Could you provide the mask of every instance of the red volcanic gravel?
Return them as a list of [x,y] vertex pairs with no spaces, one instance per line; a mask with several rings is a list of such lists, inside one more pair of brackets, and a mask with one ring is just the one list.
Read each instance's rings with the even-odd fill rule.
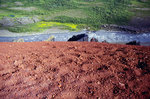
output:
[[27,42],[13,43],[0,43],[0,99],[149,99],[150,97],[150,47],[136,46],[102,43],[90,42]]

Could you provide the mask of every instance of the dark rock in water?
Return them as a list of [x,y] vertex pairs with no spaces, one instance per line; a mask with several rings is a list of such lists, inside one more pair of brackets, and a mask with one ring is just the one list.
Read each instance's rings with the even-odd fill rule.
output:
[[67,41],[88,41],[88,35],[84,34],[81,34],[77,35],[73,35],[73,37],[72,37]]
[[93,37],[90,41],[93,42],[98,42],[98,40],[97,39]]
[[127,45],[140,45],[140,42],[132,41],[127,43],[125,44]]
[[101,42],[103,43],[109,43],[105,40],[103,41]]

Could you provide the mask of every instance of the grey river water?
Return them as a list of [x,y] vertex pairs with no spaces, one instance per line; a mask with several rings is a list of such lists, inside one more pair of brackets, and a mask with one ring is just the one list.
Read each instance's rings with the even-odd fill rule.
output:
[[[117,31],[113,31],[99,30],[99,31],[88,33],[86,34],[89,36],[89,40],[93,37],[97,38],[99,42],[101,42],[105,40],[110,43],[117,43],[124,44],[128,42],[136,40],[138,42],[140,42],[140,44],[146,46],[150,46],[150,33],[146,33],[134,34],[123,32]],[[28,42],[43,41],[47,40],[50,36],[54,36],[55,37],[55,41],[66,41],[74,35],[86,33],[86,31],[81,31],[79,32],[72,32],[62,33],[46,34],[36,34],[28,36],[24,36],[8,37],[4,37],[0,36],[0,42],[13,42],[15,40],[22,39],[25,41],[23,42]]]

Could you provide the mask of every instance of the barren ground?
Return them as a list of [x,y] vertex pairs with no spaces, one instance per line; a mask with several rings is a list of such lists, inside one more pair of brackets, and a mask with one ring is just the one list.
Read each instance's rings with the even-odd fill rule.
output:
[[0,99],[149,99],[150,97],[150,47],[122,45],[101,43],[90,42],[92,43],[84,42],[27,42],[25,43],[0,43]]

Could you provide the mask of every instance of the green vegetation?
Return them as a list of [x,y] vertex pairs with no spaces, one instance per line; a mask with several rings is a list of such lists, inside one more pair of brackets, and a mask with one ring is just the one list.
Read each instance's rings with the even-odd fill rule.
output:
[[23,32],[28,32],[32,31],[39,32],[52,27],[58,27],[62,29],[66,29],[74,31],[77,31],[78,30],[77,26],[78,28],[78,25],[69,23],[65,23],[55,22],[48,22],[40,21],[42,22],[38,22],[34,24],[29,24],[21,26],[12,27],[8,27],[8,31],[9,30],[13,32],[20,32],[18,33]]
[[140,8],[147,7],[145,8],[150,8],[150,1],[148,0],[146,1],[148,2],[143,2],[140,0],[132,0],[131,2],[133,6],[140,7]]
[[[150,7],[150,3],[148,1],[147,3],[141,2],[137,0],[6,0],[0,0],[1,5],[7,5],[5,6],[0,8],[0,20],[4,17],[12,17],[9,15],[14,15],[13,19],[14,18],[19,17],[29,16],[27,17],[39,16],[42,22],[54,22],[61,23],[61,25],[62,26],[70,30],[79,30],[80,28],[91,27],[91,29],[96,30],[100,29],[100,25],[107,24],[114,24],[123,25],[127,24],[130,19],[133,15],[133,13],[130,9],[134,7],[129,7],[129,5],[134,5],[143,7],[144,6]],[[9,30],[15,32],[22,32],[39,31],[53,27],[48,25],[40,28],[36,25],[40,23],[33,23],[35,24],[30,24],[22,26],[10,27],[8,27]],[[25,11],[20,10],[12,9],[14,7],[32,7],[36,8],[30,11],[25,10]],[[72,29],[72,28],[66,25],[66,23],[69,24],[75,24],[77,25],[76,29]],[[16,5],[15,3],[16,1],[20,2],[24,5]],[[56,24],[52,26],[60,26],[60,25]]]

